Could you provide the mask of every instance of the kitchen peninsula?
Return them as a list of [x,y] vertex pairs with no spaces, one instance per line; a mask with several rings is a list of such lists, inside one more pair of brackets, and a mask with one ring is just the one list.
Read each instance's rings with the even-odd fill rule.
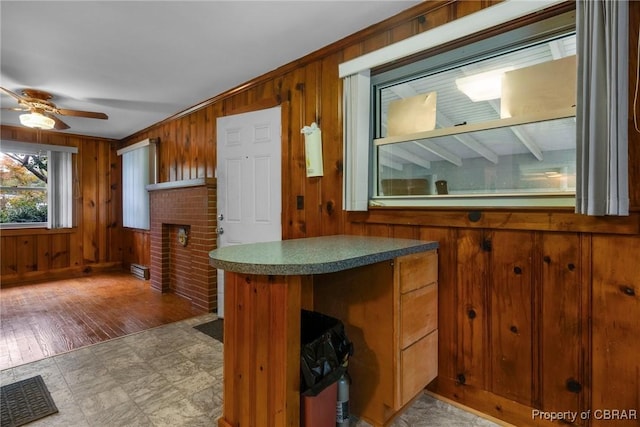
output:
[[352,413],[375,425],[387,425],[437,374],[437,242],[403,239],[340,235],[231,246],[210,251],[211,266],[225,270],[224,333],[224,408],[219,427],[263,425],[300,426],[300,314],[302,309],[318,311],[341,320],[355,349],[348,368],[352,381],[350,398]]

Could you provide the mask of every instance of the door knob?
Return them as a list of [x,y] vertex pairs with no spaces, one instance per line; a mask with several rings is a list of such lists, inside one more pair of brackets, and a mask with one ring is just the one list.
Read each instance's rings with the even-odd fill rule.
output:
[[219,227],[217,231],[217,234],[220,235],[224,234],[224,229],[221,227]]
[[222,221],[224,218],[223,214],[222,213],[218,215],[218,220]]

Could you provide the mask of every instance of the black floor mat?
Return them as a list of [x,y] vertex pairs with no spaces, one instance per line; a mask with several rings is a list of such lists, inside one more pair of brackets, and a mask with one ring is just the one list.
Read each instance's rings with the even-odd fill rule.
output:
[[194,326],[194,328],[204,333],[221,342],[223,342],[223,337],[224,323],[223,319],[218,319],[202,324]]
[[34,377],[19,381],[11,384],[5,385],[0,388],[0,406],[1,418],[0,425],[3,427],[18,427],[44,417],[59,412],[41,376],[39,375]]

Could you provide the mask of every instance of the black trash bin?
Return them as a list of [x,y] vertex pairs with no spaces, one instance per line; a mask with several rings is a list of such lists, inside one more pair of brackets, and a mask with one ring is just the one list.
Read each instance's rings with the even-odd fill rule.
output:
[[302,310],[301,317],[301,388],[301,407],[303,427],[314,427],[335,426],[336,415],[337,383],[338,379],[346,372],[348,359],[353,353],[353,346],[346,335],[343,324],[340,320],[317,312]]

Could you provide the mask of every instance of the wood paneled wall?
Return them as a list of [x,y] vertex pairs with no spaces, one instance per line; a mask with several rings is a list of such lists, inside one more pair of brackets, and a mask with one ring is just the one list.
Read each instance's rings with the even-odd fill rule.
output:
[[[633,128],[632,114],[629,121],[629,174],[632,214],[628,217],[587,217],[568,210],[503,209],[481,210],[481,220],[473,222],[465,209],[396,209],[372,208],[367,214],[342,212],[342,85],[338,75],[338,64],[494,4],[490,1],[424,1],[405,12],[220,95],[119,142],[118,148],[146,138],[159,138],[161,182],[214,177],[216,122],[217,117],[279,105],[283,106],[283,239],[344,233],[429,239],[440,241],[439,333],[439,379],[430,387],[445,396],[518,425],[547,425],[546,421],[532,418],[532,408],[561,411],[592,410],[590,418],[576,422],[580,425],[639,425],[639,420],[615,421],[595,417],[593,410],[640,409],[639,332],[640,298],[640,135]],[[111,260],[149,264],[149,237],[147,232],[120,229],[118,175],[104,175],[117,169],[112,149],[90,139],[80,157],[83,163],[97,163],[82,173],[82,228],[69,237],[47,238],[49,247],[67,247],[71,266]],[[304,142],[299,129],[315,121],[323,130],[325,173],[320,179],[305,177]],[[640,2],[630,2],[630,78],[635,83],[636,45],[640,23]],[[39,252],[13,242],[8,249],[19,255],[23,272],[35,263]],[[296,209],[296,196],[304,196],[304,209]],[[84,189],[94,179],[96,188]],[[3,233],[3,280],[5,250]],[[634,95],[630,93],[630,114]]]
[[[344,233],[430,239],[440,241],[439,350],[439,378],[430,388],[449,398],[518,425],[547,425],[547,420],[532,417],[532,409],[551,411],[577,411],[640,408],[638,362],[639,303],[640,247],[640,135],[633,131],[631,118],[629,147],[632,216],[627,217],[597,218],[574,214],[571,209],[506,209],[482,210],[479,221],[472,221],[465,209],[372,209],[367,213],[342,213],[342,137],[341,82],[337,74],[338,64],[491,5],[490,1],[427,1],[393,18],[208,101],[194,109],[131,137],[126,144],[145,138],[160,137],[162,181],[214,176],[216,117],[278,105],[283,105],[283,237],[287,239]],[[305,178],[303,139],[299,130],[314,121],[322,128],[325,172],[322,178]],[[631,39],[637,38],[640,3],[632,2]],[[577,420],[578,425],[600,426],[610,421],[592,414],[587,420]],[[630,75],[635,76],[636,53],[631,45]],[[296,196],[304,196],[305,209],[296,210]],[[637,425],[638,421],[630,420],[615,425]],[[625,274],[616,274],[625,266]]]
[[120,167],[115,151],[116,141],[107,139],[86,137],[46,131],[37,131],[21,127],[1,126],[2,139],[57,145],[78,147],[78,154],[74,156],[76,179],[74,186],[76,228],[54,230],[38,229],[16,229],[0,231],[1,252],[0,277],[3,286],[35,280],[74,276],[108,268],[120,267],[122,259],[119,224],[120,211],[119,190]]

